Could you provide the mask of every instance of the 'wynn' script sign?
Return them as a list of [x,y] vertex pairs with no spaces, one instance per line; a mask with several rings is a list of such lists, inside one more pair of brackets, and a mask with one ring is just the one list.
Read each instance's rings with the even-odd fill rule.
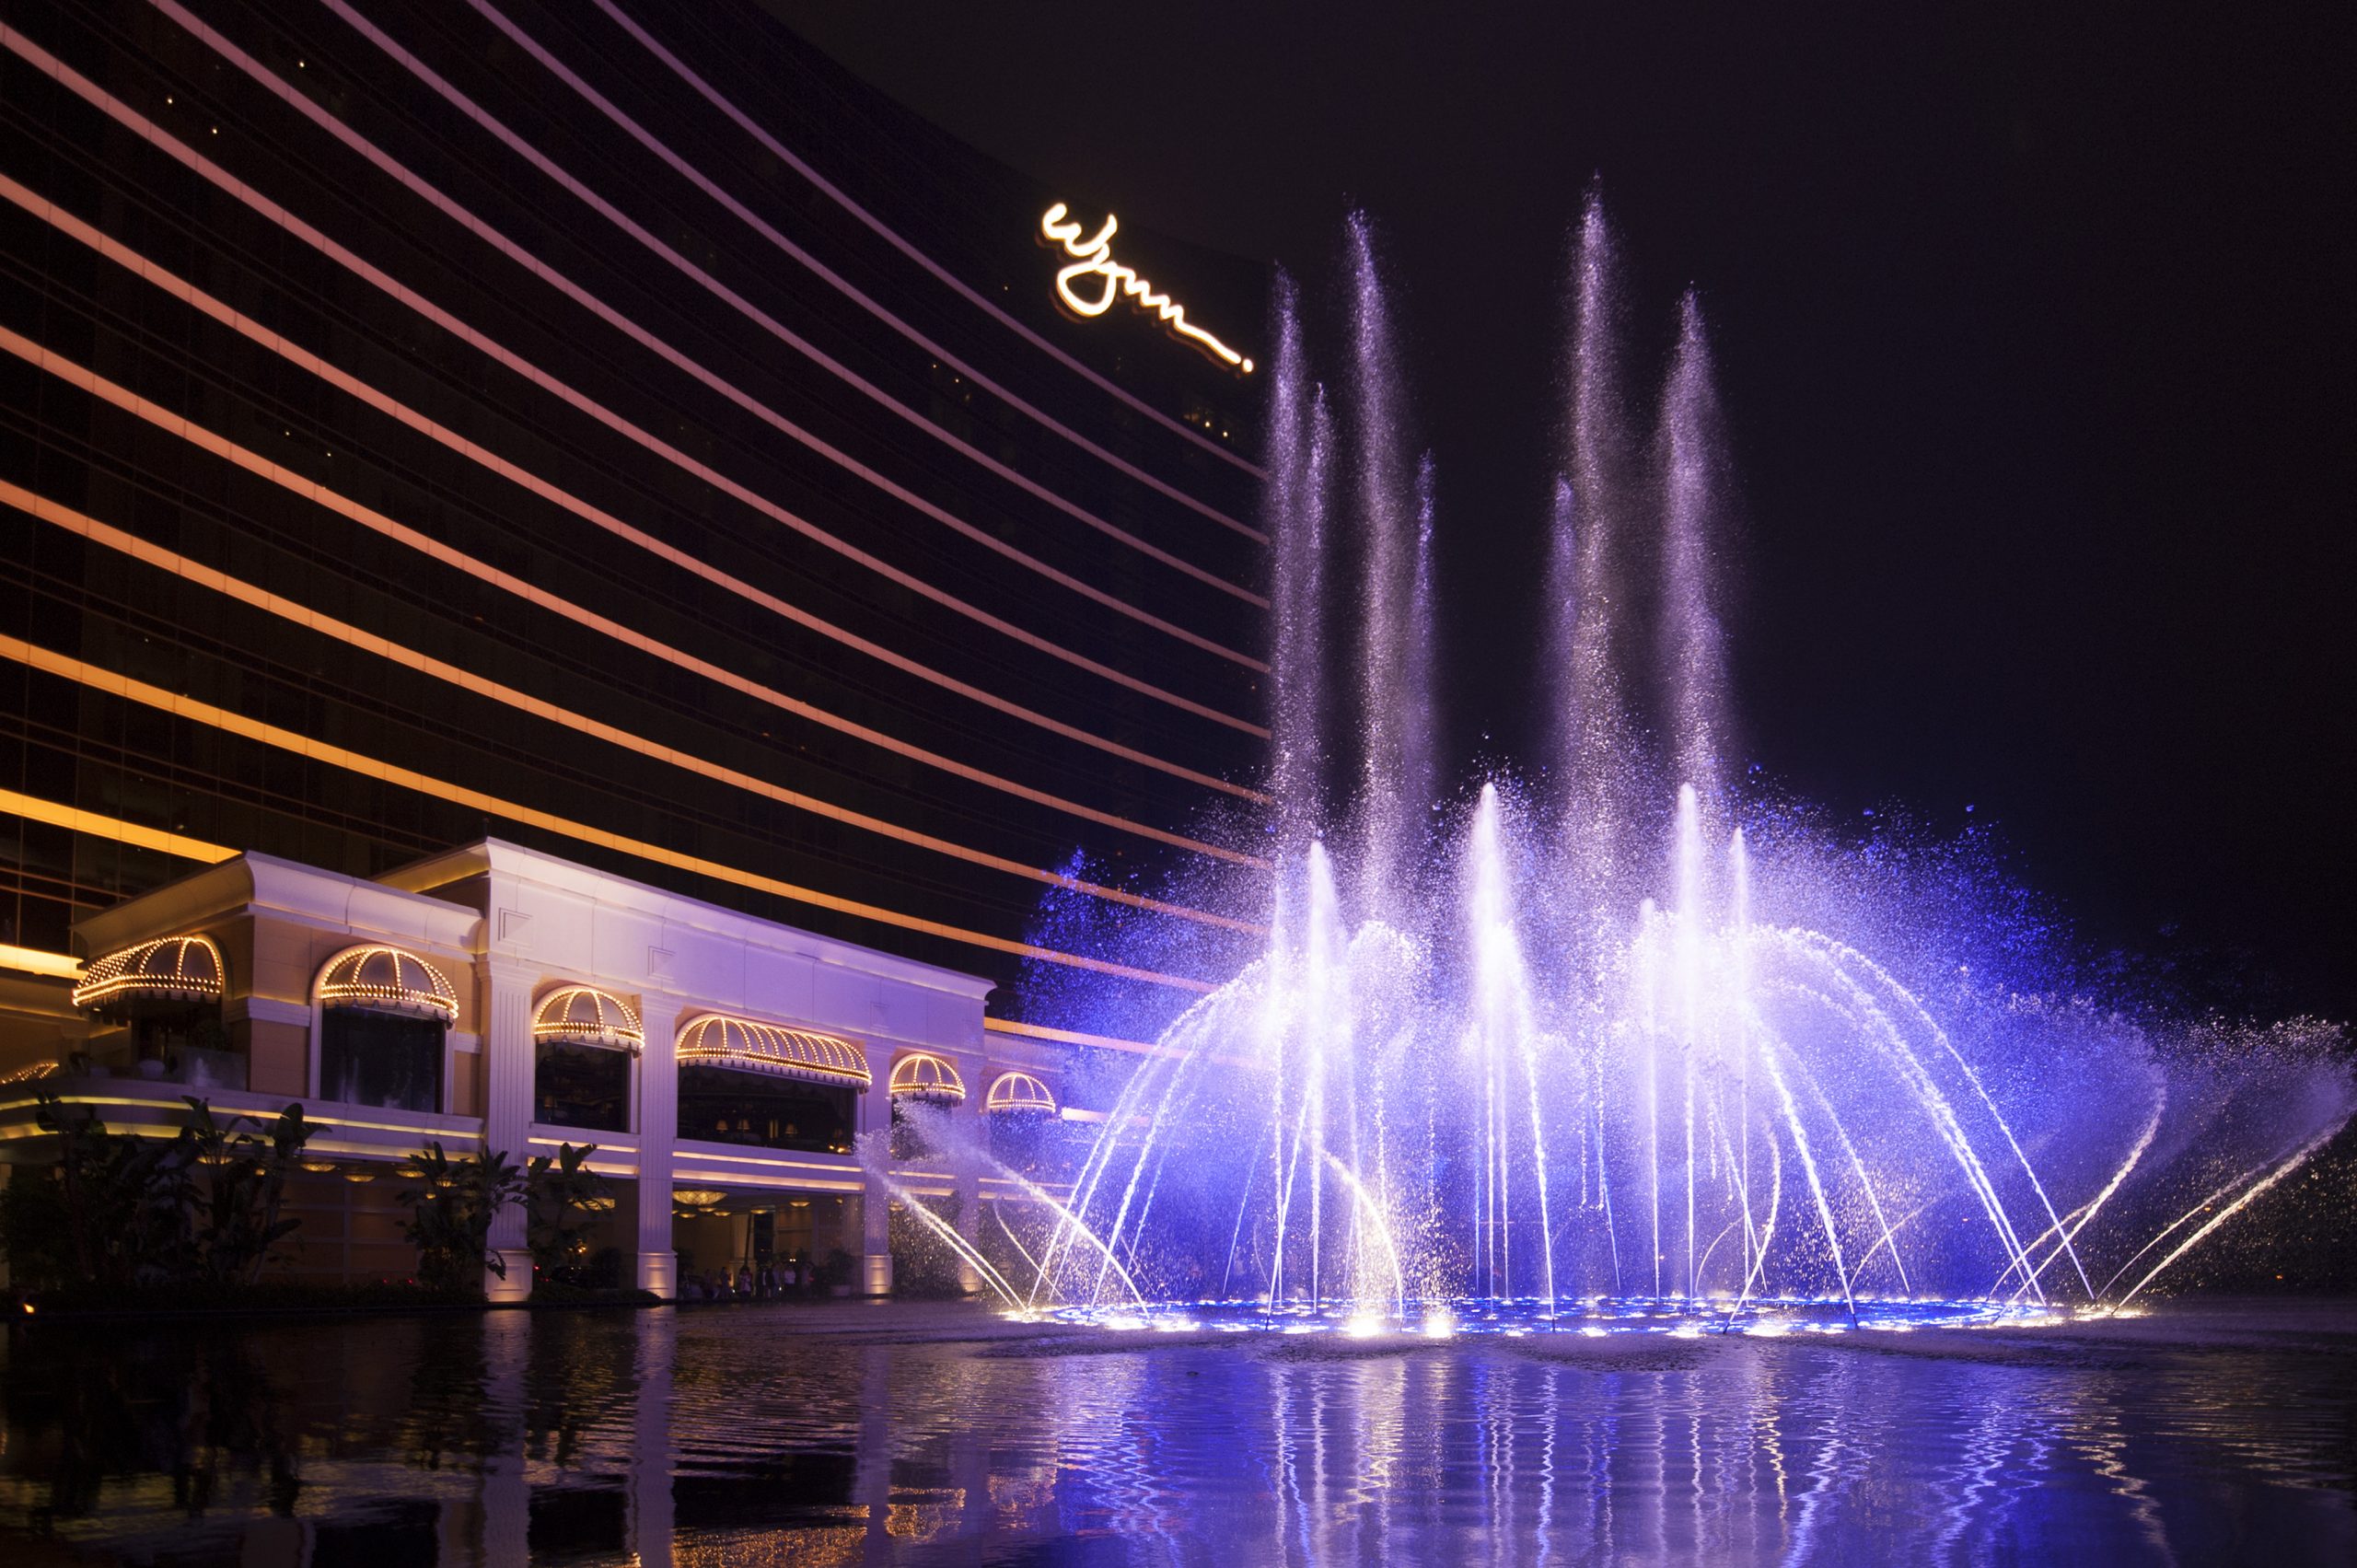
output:
[[1188,340],[1217,360],[1249,375],[1254,363],[1209,332],[1186,320],[1186,312],[1132,269],[1111,259],[1110,243],[1119,223],[1109,213],[1100,229],[1084,241],[1082,223],[1069,219],[1067,203],[1057,203],[1044,213],[1039,228],[1045,242],[1059,246],[1074,261],[1056,273],[1055,290],[1062,305],[1078,317],[1099,318],[1123,295],[1129,296],[1138,308],[1154,312],[1174,334]]

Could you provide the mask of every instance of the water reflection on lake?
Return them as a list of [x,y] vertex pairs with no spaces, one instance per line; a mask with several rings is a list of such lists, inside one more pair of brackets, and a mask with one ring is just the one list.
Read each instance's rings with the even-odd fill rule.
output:
[[0,1560],[201,1565],[962,1562],[2357,1562],[2357,1321],[2348,1312],[2272,1307],[2191,1311],[2066,1331],[1873,1336],[1875,1342],[1574,1340],[1366,1345],[1021,1330],[973,1308],[843,1306],[365,1319],[242,1330],[41,1332],[10,1341],[1,1367]]

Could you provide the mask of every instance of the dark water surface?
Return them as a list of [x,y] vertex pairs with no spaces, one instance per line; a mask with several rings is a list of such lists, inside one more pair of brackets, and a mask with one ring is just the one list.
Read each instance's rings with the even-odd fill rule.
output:
[[0,1563],[493,1564],[1782,1562],[2357,1563],[2357,1308],[2178,1303],[2141,1320],[2047,1330],[1678,1342],[1657,1336],[1379,1343],[1039,1330],[962,1307],[840,1305],[336,1320],[241,1329],[39,1330],[8,1340],[0,1366]]

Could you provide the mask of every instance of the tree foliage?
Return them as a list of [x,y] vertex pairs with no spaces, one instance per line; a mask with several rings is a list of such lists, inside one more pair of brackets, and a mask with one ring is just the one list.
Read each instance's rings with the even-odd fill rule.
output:
[[505,1261],[489,1248],[489,1233],[500,1211],[523,1200],[528,1176],[511,1163],[505,1152],[482,1149],[453,1161],[436,1141],[404,1161],[400,1172],[412,1183],[397,1192],[397,1200],[411,1212],[404,1233],[419,1252],[419,1282],[432,1290],[459,1292],[480,1290],[484,1269],[505,1280]]
[[299,1223],[281,1216],[285,1185],[318,1125],[306,1121],[300,1105],[289,1105],[269,1123],[239,1113],[217,1119],[208,1101],[186,1097],[190,1119],[169,1138],[111,1130],[94,1113],[44,1094],[37,1100],[36,1125],[58,1140],[58,1156],[48,1171],[28,1171],[11,1183],[8,1200],[0,1209],[0,1243],[24,1283],[126,1287],[177,1283],[250,1284]]
[[[305,1144],[320,1129],[306,1120],[299,1105],[290,1105],[267,1125],[240,1115],[217,1122],[207,1102],[191,1098],[192,1124],[183,1133],[195,1143],[203,1172],[203,1276],[215,1283],[252,1283],[278,1243],[299,1229],[299,1220],[282,1216],[286,1182],[298,1167]],[[251,1123],[258,1132],[238,1132],[238,1123]]]

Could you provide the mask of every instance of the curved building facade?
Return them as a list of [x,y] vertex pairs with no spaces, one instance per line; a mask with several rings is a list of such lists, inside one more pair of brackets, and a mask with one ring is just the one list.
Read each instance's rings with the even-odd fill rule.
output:
[[[1047,893],[1232,932],[1234,921],[1152,896],[1160,871],[1246,861],[1260,765],[1266,616],[1250,377],[1120,296],[1096,318],[1060,308],[1053,285],[1084,243],[1042,244],[1041,215],[1060,200],[1094,238],[1103,210],[1008,172],[860,86],[755,6],[331,0],[315,8],[99,0],[13,8],[0,26],[0,934],[15,973],[71,970],[71,927],[113,903],[248,850],[365,877],[490,835],[729,909],[1000,982],[993,1027],[1021,1030],[1024,965],[1086,966],[1038,936]],[[1262,316],[1266,271],[1121,226],[1110,257],[1248,356]],[[1196,977],[1146,971],[1126,981],[1191,996]]]

